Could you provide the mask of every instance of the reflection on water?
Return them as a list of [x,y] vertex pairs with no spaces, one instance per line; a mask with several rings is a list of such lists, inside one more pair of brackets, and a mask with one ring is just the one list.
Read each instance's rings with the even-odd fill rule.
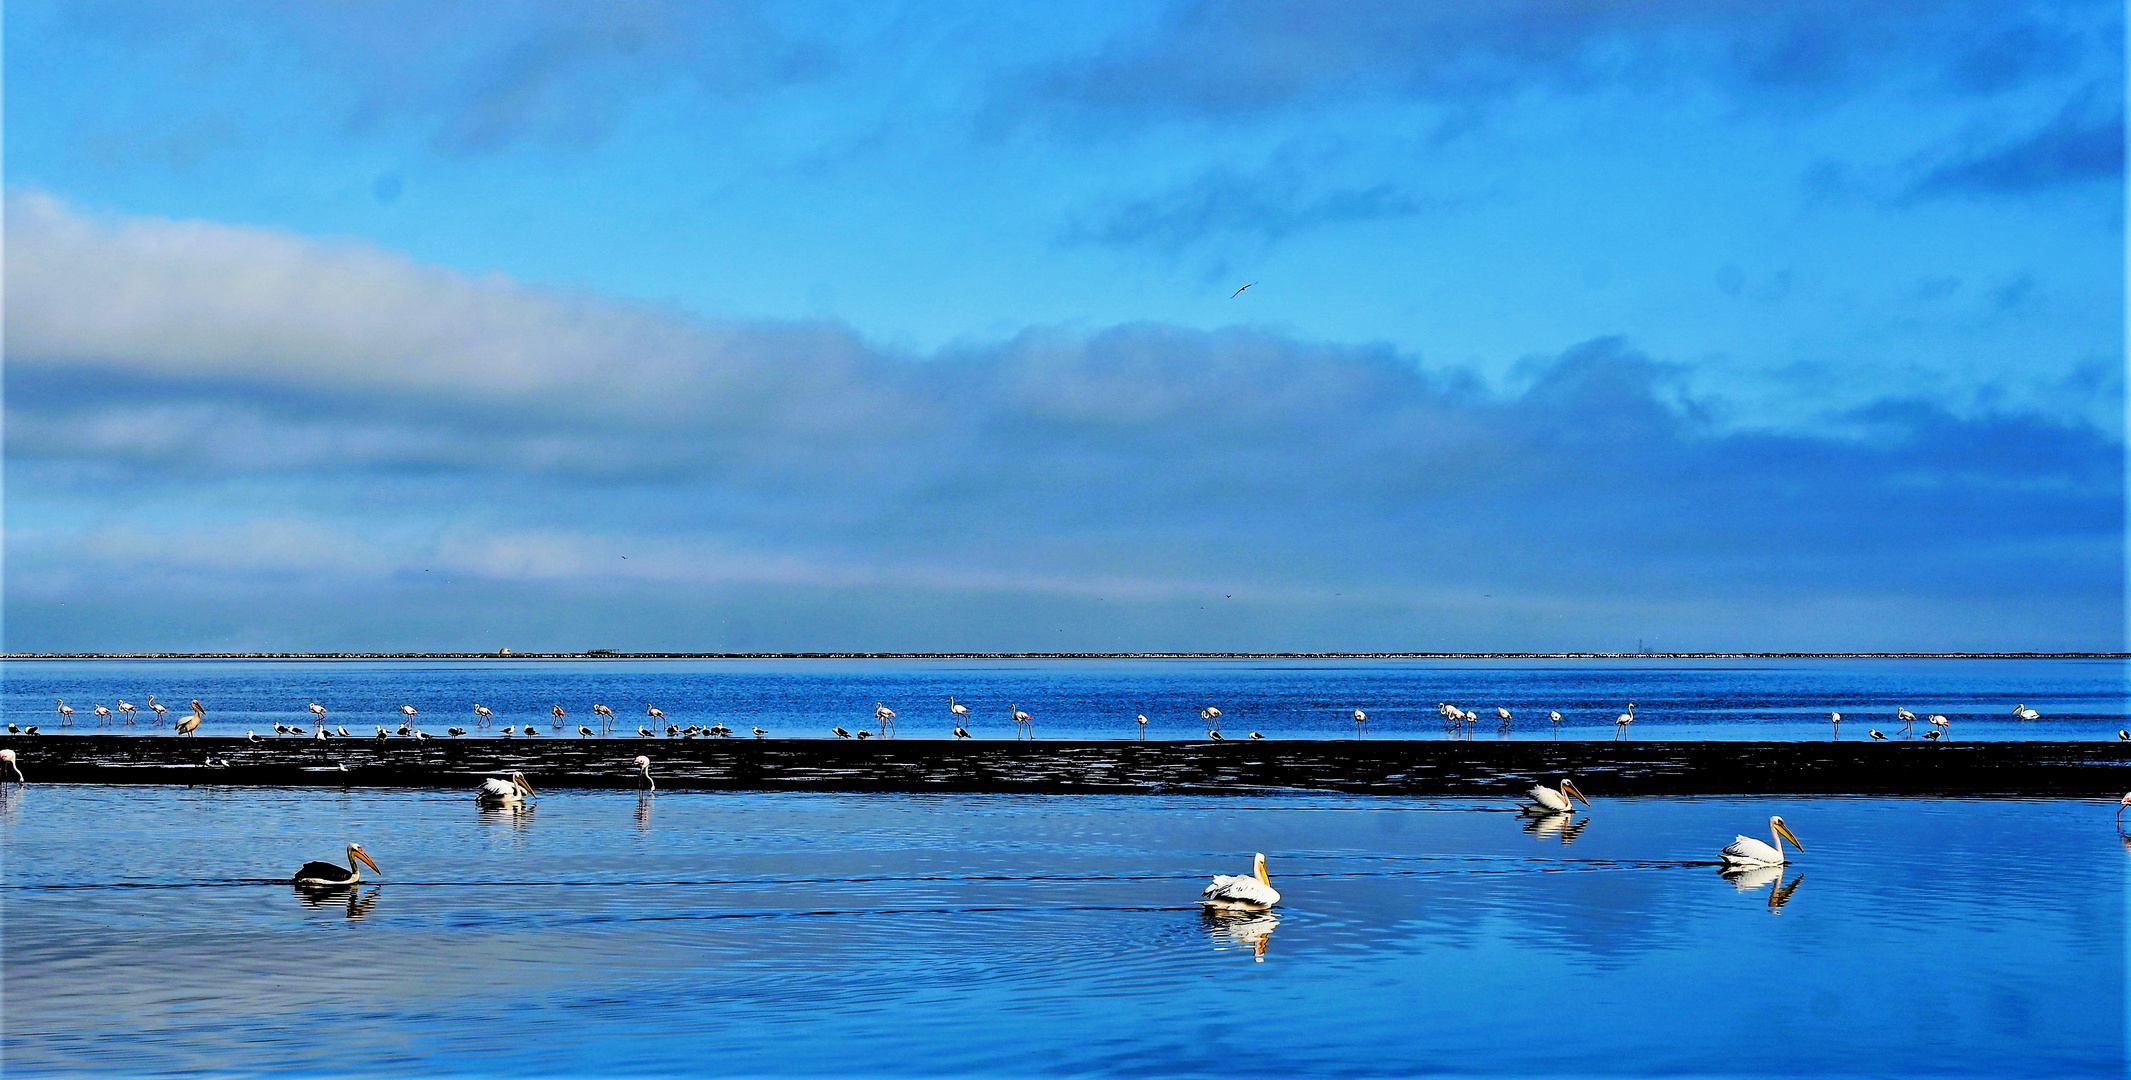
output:
[[1788,868],[1786,864],[1767,865],[1720,870],[1720,876],[1734,885],[1738,892],[1748,892],[1772,885],[1767,906],[1770,911],[1777,911],[1787,903],[1803,879],[1803,874],[1796,875],[1786,885],[1782,876]]
[[369,915],[376,906],[381,887],[374,885],[365,890],[355,886],[322,886],[294,885],[293,890],[303,908],[316,910],[328,907],[345,908],[346,919],[359,920]]
[[481,825],[500,825],[507,824],[521,829],[531,824],[537,807],[536,803],[528,802],[519,804],[501,805],[476,801],[477,819]]
[[1204,909],[1203,919],[1208,925],[1208,932],[1218,951],[1247,946],[1253,950],[1255,960],[1261,962],[1265,959],[1268,940],[1280,921],[1280,916],[1271,912],[1246,912],[1216,909]]
[[[2123,1060],[2125,862],[2091,801],[1607,799],[1603,829],[1517,818],[1499,798],[858,796],[569,790],[467,816],[467,792],[64,786],[39,787],[0,819],[4,1050],[9,1075],[205,1073],[319,1075],[830,1075],[1227,1074],[1242,1060],[1266,1075],[1559,1074],[1563,1060],[1604,1061],[1612,1074],[1737,1075],[1736,1046],[1755,1039],[1755,1075],[2113,1075]],[[1776,814],[1812,822],[1812,848],[1789,867],[1753,868],[1712,887],[1711,850],[1741,822]],[[288,901],[287,869],[350,834],[390,855],[392,904],[376,883]],[[1194,904],[1209,873],[1231,870],[1256,850],[1280,867],[1278,912],[1202,915]],[[1533,1026],[1525,1009],[1535,985],[1576,1003]],[[1888,1023],[1885,1003],[1899,1001],[1932,1024]],[[1933,883],[1928,919],[1908,918],[1921,880]],[[1739,980],[1739,971],[1782,972],[1781,980]]]
[[1563,845],[1571,844],[1588,825],[1591,819],[1587,816],[1579,818],[1571,812],[1564,811],[1524,816],[1523,831],[1541,838],[1552,838],[1558,836]]

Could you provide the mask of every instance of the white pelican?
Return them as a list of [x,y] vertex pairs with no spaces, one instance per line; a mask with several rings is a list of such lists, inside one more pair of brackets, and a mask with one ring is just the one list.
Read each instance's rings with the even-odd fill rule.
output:
[[[27,783],[17,764],[17,757],[15,751],[11,749],[0,749],[0,764],[5,764],[17,784]],[[0,778],[0,782],[4,782],[4,778]]]
[[1281,898],[1280,893],[1271,886],[1267,875],[1265,855],[1256,852],[1251,873],[1244,875],[1215,875],[1202,892],[1202,907],[1230,910],[1266,910],[1277,904]]
[[71,719],[75,710],[64,703],[63,699],[54,699],[57,703],[56,710],[60,717],[62,727],[71,726]]
[[1786,839],[1802,853],[1802,846],[1780,816],[1773,816],[1768,820],[1772,831],[1771,843],[1741,835],[1736,836],[1734,843],[1724,848],[1720,853],[1727,866],[1772,866],[1787,863],[1780,844]]
[[1351,717],[1357,728],[1357,737],[1361,737],[1366,733],[1368,717],[1365,711],[1360,709],[1354,709]]
[[639,755],[633,760],[639,771],[639,776],[637,786],[640,791],[655,791],[655,784],[651,775],[651,759],[644,755]]
[[517,805],[534,796],[534,790],[520,773],[513,772],[508,779],[488,778],[477,788],[477,803],[494,806]]
[[2038,720],[2040,716],[2039,712],[2034,709],[2026,707],[2023,703],[2015,709],[2013,714],[2016,718],[2024,720]]
[[299,886],[328,887],[351,886],[361,881],[360,871],[356,864],[368,865],[374,872],[381,872],[359,843],[350,843],[346,850],[349,861],[348,866],[344,868],[329,862],[317,861],[307,862],[293,876],[292,883]]
[[1574,785],[1571,779],[1563,778],[1558,789],[1537,784],[1527,792],[1532,808],[1548,813],[1573,812],[1573,800],[1582,801],[1587,808],[1591,805],[1588,800]]

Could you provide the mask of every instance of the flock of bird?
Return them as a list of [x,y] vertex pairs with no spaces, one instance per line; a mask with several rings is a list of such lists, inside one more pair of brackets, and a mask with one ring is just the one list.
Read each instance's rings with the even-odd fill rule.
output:
[[[637,738],[698,738],[730,738],[737,733],[724,723],[679,725],[667,722],[664,710],[646,702],[644,721],[634,730]],[[273,723],[275,736],[321,739],[366,737],[351,733],[345,725],[327,725],[328,707],[314,701],[307,704],[313,725]],[[897,711],[877,700],[873,712],[876,729],[832,727],[829,734],[841,739],[893,738]],[[1482,713],[1443,701],[1435,707],[1447,736],[1470,738]],[[410,703],[397,706],[404,719],[395,730],[376,724],[374,738],[406,737],[424,741],[433,737],[418,724],[419,710]],[[580,723],[575,730],[579,737],[612,737],[618,722],[612,707],[598,702],[589,707],[598,727]],[[127,725],[135,725],[140,707],[119,698],[115,710],[98,702],[91,707],[99,726],[108,726],[116,715]],[[968,723],[971,707],[951,696],[947,701],[953,739],[972,739]],[[1034,717],[1014,703],[1007,705],[1007,720],[1013,725],[1016,738],[1035,739]],[[178,735],[197,732],[206,715],[197,699],[173,726]],[[1226,741],[1220,722],[1222,709],[1209,704],[1197,710],[1211,740]],[[1950,739],[1952,719],[1943,714],[1928,714],[1923,740]],[[1900,738],[1913,738],[1918,715],[1904,706],[1894,710]],[[503,725],[497,732],[506,737],[539,737],[541,732],[538,722]],[[1492,709],[1497,733],[1507,736],[1515,727],[1513,710],[1499,704]],[[492,727],[496,711],[476,701],[471,706],[474,731]],[[1638,706],[1632,701],[1614,719],[1616,740],[1626,738]],[[166,722],[170,710],[151,694],[145,699],[152,726]],[[1370,720],[1367,711],[1357,708],[1351,713],[1357,739],[1368,736]],[[568,712],[561,704],[548,709],[551,731],[563,732]],[[71,727],[75,710],[62,699],[55,699],[59,727]],[[2041,720],[2041,713],[2022,702],[2010,711],[2014,720]],[[40,734],[38,725],[7,724],[9,734]],[[1834,710],[1828,713],[1833,736],[1839,739],[1844,714]],[[1135,715],[1137,737],[1144,741],[1150,721],[1145,713]],[[1558,709],[1544,714],[1557,737],[1564,717]],[[470,728],[453,724],[444,730],[449,737],[465,736]],[[1896,737],[1871,727],[1868,739],[1885,742]],[[757,725],[749,731],[758,740],[771,733]],[[2119,740],[2131,741],[2131,728],[2117,732]],[[1256,730],[1244,737],[1253,741],[1267,738]],[[245,732],[250,741],[265,741],[256,731]]]
[[[1281,903],[1282,895],[1271,883],[1264,853],[1254,853],[1250,870],[1242,874],[1213,876],[1200,892],[1199,904],[1213,913],[1262,913]],[[1717,853],[1728,876],[1786,865],[1785,841],[1802,854],[1802,844],[1779,815],[1768,819],[1771,834],[1768,842],[1741,834]],[[347,867],[323,861],[306,862],[291,879],[295,885],[314,888],[346,888],[360,883],[362,866],[381,873],[359,842],[346,846]],[[1527,792],[1527,802],[1519,807],[1519,813],[1558,820],[1575,813],[1575,804],[1592,805],[1571,779],[1563,777],[1555,788],[1537,784]],[[522,773],[512,772],[507,776],[485,778],[474,790],[475,801],[484,808],[523,806],[538,798],[535,789]],[[636,788],[647,795],[656,791],[651,759],[644,754],[634,757]],[[13,765],[13,752],[0,750],[0,762]],[[2131,793],[2126,794],[2120,806],[2131,809]]]

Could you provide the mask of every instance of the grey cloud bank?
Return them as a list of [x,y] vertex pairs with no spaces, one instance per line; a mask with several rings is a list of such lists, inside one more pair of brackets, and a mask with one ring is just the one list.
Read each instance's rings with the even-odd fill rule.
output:
[[1615,338],[1586,341],[1536,361],[1513,392],[1387,349],[1306,341],[1267,327],[1198,331],[1156,324],[1042,330],[926,355],[898,355],[831,323],[731,322],[439,269],[378,248],[252,228],[140,218],[100,220],[32,192],[8,202],[8,648],[1279,649],[1543,649],[1566,648],[1962,649],[2122,647],[2123,447],[2114,434],[2044,415],[1958,411],[1923,394],[1773,430],[1732,428],[1681,389],[1680,371]]

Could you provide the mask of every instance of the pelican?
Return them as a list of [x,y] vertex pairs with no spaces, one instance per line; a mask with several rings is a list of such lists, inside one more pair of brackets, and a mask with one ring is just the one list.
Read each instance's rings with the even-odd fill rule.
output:
[[197,700],[192,700],[191,705],[191,715],[183,718],[176,724],[176,733],[183,735],[192,735],[204,720],[204,711]]
[[64,703],[63,699],[54,699],[57,703],[56,712],[60,715],[62,727],[71,726],[71,719],[74,713],[74,709]]
[[1265,856],[1261,853],[1255,853],[1251,872],[1244,875],[1215,875],[1202,892],[1201,906],[1214,909],[1255,911],[1270,909],[1280,901],[1281,894],[1271,886],[1267,874]]
[[1144,741],[1145,735],[1149,721],[1145,714],[1137,714],[1136,719],[1139,740]]
[[362,880],[357,864],[367,865],[375,872],[381,872],[359,843],[350,843],[345,849],[350,863],[344,868],[329,862],[317,861],[307,862],[293,876],[292,883],[299,886],[326,887],[342,887],[355,885]]
[[1773,866],[1787,863],[1780,845],[1786,839],[1802,854],[1802,846],[1780,816],[1773,816],[1768,820],[1772,830],[1771,843],[1741,835],[1736,836],[1734,843],[1724,848],[1720,853],[1727,866]]
[[2024,703],[2015,708],[2013,715],[2017,718],[2023,720],[2038,720],[2040,717],[2039,711],[2026,707]]
[[1032,717],[1026,712],[1018,709],[1018,704],[1010,704],[1009,708],[1011,720],[1017,725],[1017,736],[1024,727],[1028,734],[1029,738],[1033,739],[1033,732]]
[[[16,752],[11,749],[0,749],[0,764],[4,764],[12,774],[15,782],[19,784],[27,783],[18,766]],[[0,783],[4,783],[4,778],[0,778]]]
[[643,754],[635,757],[634,762],[639,772],[637,787],[641,791],[655,791],[655,783],[651,775],[651,759]]
[[1364,710],[1355,709],[1351,715],[1357,729],[1357,737],[1364,735],[1367,727],[1368,715]]
[[1570,800],[1582,801],[1587,808],[1591,805],[1586,797],[1578,790],[1570,779],[1563,778],[1558,789],[1537,784],[1526,793],[1531,800],[1531,808],[1548,813],[1573,812],[1574,803]]
[[477,788],[477,802],[492,806],[519,805],[534,796],[534,790],[520,773],[513,772],[508,779],[488,778]]
[[493,718],[493,710],[479,703],[474,703],[472,709],[477,717],[477,726],[486,726]]
[[877,701],[874,716],[881,726],[880,734],[885,737],[893,728],[893,722],[896,715],[895,711],[886,707],[883,703]]

